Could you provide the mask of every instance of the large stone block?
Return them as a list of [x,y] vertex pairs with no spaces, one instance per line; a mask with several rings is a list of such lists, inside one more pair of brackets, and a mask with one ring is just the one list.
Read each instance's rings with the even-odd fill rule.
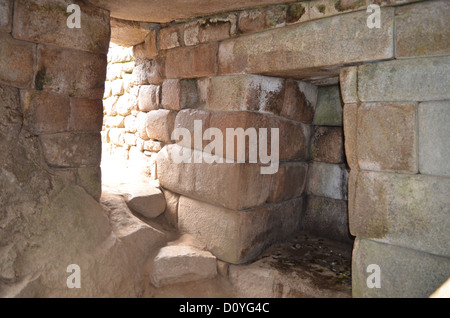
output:
[[206,109],[210,110],[225,111],[254,110],[268,111],[279,114],[283,106],[283,99],[285,87],[285,83],[283,79],[269,77],[256,75],[234,75],[230,76],[219,76],[210,78],[209,92],[207,96]]
[[84,168],[77,168],[76,182],[80,186],[90,195],[97,201],[99,201],[102,192],[101,171],[101,167],[88,167]]
[[33,84],[35,57],[36,53],[35,44],[30,43],[13,39],[10,34],[6,33],[0,32],[0,43],[2,43],[0,47],[0,81],[19,88],[31,88]]
[[11,31],[12,21],[13,5],[13,1],[7,0],[1,0],[0,3],[0,31],[9,33]]
[[136,61],[136,65],[132,72],[134,81],[134,84],[139,85],[144,85],[149,84],[160,85],[163,81],[165,77],[165,70],[164,59],[161,57],[157,57],[157,58],[150,60],[143,59]]
[[72,12],[67,12],[68,7],[74,1],[66,0],[60,0],[56,1],[48,0],[41,1],[33,0],[19,0],[15,2],[14,15],[14,19],[13,36],[17,39],[25,40],[31,42],[41,43],[97,53],[106,54],[108,50],[110,32],[109,11],[83,3],[78,3],[82,15],[81,28],[68,28],[67,22]]
[[299,197],[303,194],[306,187],[307,176],[308,168],[308,164],[301,162],[285,162],[280,164],[278,172],[274,176],[271,194],[269,198],[268,202],[274,203],[289,200],[293,198]]
[[448,17],[450,14],[450,4],[446,1],[431,1],[427,2],[403,6],[396,9],[395,24],[395,51],[396,57],[411,57],[422,56],[443,55],[450,54],[450,30],[448,27]]
[[314,115],[313,125],[342,126],[342,107],[341,96],[339,86],[333,85],[319,88],[318,93],[316,111]]
[[357,80],[357,73],[358,69],[355,65],[350,67],[346,67],[341,69],[339,76],[340,91],[342,100],[345,104],[358,102],[357,89],[358,91],[357,85],[358,81]]
[[181,37],[183,26],[183,24],[179,24],[171,26],[160,29],[159,34],[158,40],[159,48],[160,50],[164,50],[174,48],[180,46],[181,46]]
[[101,131],[102,127],[103,117],[103,107],[101,99],[86,99],[70,98],[70,111],[69,128],[70,130],[89,131],[96,132]]
[[406,247],[448,257],[450,256],[450,203],[448,192],[450,182],[449,178],[420,175],[409,175],[373,172],[351,172],[356,175],[351,178],[349,205],[350,232],[355,236],[374,239],[382,242]]
[[398,103],[363,103],[358,108],[357,139],[356,145],[359,168],[364,170],[390,171],[412,173],[417,173],[418,169],[417,147],[416,104]]
[[[450,260],[446,257],[441,257],[434,255],[392,245],[384,244],[365,239],[359,239],[357,238],[354,245],[352,261],[352,292],[354,298],[372,298],[376,297],[383,298],[427,298],[447,280],[450,275]],[[369,265],[378,264],[381,273],[380,278],[380,288],[368,288],[367,280],[372,281],[369,277],[372,273],[367,271]]]
[[101,138],[100,133],[85,133],[66,132],[47,135],[40,136],[40,139],[43,153],[46,160],[49,165],[55,167],[97,167],[100,165],[101,155]]
[[[264,204],[270,196],[273,177],[269,174],[261,174],[261,165],[257,164],[241,163],[207,163],[212,162],[215,157],[197,150],[192,151],[190,149],[181,147],[177,145],[167,145],[158,153],[157,160],[157,173],[162,186],[174,192],[178,193],[232,209],[237,210],[248,208]],[[186,151],[190,151],[188,162],[177,163],[174,154],[186,155]],[[201,159],[203,155],[203,160],[195,164],[195,160]]]
[[68,130],[69,116],[69,98],[65,96],[46,92],[39,92],[32,90],[22,90],[21,98],[23,107],[24,117],[24,125],[34,134],[41,134],[61,132]]
[[356,104],[345,104],[343,111],[344,136],[345,152],[346,159],[348,164],[351,169],[358,169],[358,162],[356,150],[357,140],[358,105]]
[[218,47],[217,43],[211,43],[193,47],[183,47],[177,48],[167,51],[166,62],[165,66],[167,78],[193,78],[207,76],[211,76],[216,74],[216,59]]
[[174,128],[176,113],[172,111],[168,110],[161,109],[148,112],[146,119],[146,129],[147,135],[150,139],[154,139],[162,141],[171,141],[171,135]]
[[308,193],[318,196],[321,196],[334,199],[345,200],[347,199],[347,185],[348,173],[344,165],[332,164],[318,162],[314,162],[309,166],[308,181]]
[[297,121],[310,124],[313,120],[316,109],[318,90],[316,86],[305,82],[290,80],[286,80],[286,88],[281,116]]
[[349,231],[347,202],[343,200],[338,200],[324,197],[312,196],[307,196],[307,204],[302,219],[302,231],[304,231],[316,235],[349,244],[352,244],[353,241]]
[[160,101],[160,95],[161,87],[156,85],[142,85],[139,89],[139,95],[138,99],[139,101],[138,105],[140,111],[148,111],[155,110],[159,109]]
[[295,75],[300,78],[310,78],[318,75],[322,76],[337,75],[336,70],[332,66],[339,66],[344,64],[393,58],[393,26],[394,8],[381,8],[383,22],[380,29],[369,29],[366,22],[367,18],[367,12],[356,12],[271,30],[247,36],[221,42],[219,50],[219,74],[242,73],[249,73],[268,74],[278,76]]
[[283,26],[285,25],[286,15],[286,6],[270,6],[265,8],[259,8],[251,10],[245,10],[241,11],[239,15],[238,26],[238,33],[252,33],[271,28]]
[[377,63],[359,66],[358,71],[358,95],[360,100],[364,102],[369,101],[420,101],[441,100],[450,99],[450,78],[448,75],[450,71],[450,56],[444,56],[442,57],[437,57],[397,60]]
[[128,47],[136,45],[141,43],[145,41],[145,38],[149,32],[159,27],[159,25],[155,23],[149,23],[134,21],[124,20],[115,18],[111,18],[111,42],[119,45]]
[[148,60],[155,58],[158,54],[157,41],[158,31],[156,30],[151,30],[146,36],[144,42],[137,45],[133,46],[133,56],[137,59],[150,59]]
[[440,102],[425,102],[419,104],[418,118],[419,128],[419,173],[446,176],[450,176],[450,124],[450,101],[442,101]]
[[105,55],[59,48],[51,46],[38,45],[38,61],[37,72],[35,80],[35,90],[47,90],[62,94],[68,94],[72,97],[86,98],[95,99],[95,98],[102,99],[104,91],[104,83],[106,76],[106,71],[107,61]]
[[271,204],[244,211],[236,211],[213,205],[186,197],[181,195],[179,202],[178,211],[179,219],[178,223],[180,231],[192,234],[205,244],[208,250],[212,252],[218,259],[235,264],[240,264],[254,260],[268,246],[278,241],[285,239],[293,233],[298,230],[303,203],[302,197],[276,204]]
[[174,110],[178,110],[186,108],[195,108],[198,102],[198,94],[196,80],[188,79],[168,79],[163,82],[162,87],[162,99],[161,104],[163,108],[168,109]]

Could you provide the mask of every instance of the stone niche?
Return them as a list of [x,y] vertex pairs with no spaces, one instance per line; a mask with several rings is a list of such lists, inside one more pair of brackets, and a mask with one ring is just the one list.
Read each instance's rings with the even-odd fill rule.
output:
[[[352,274],[353,297],[427,297],[450,277],[449,185],[449,58],[449,2],[441,0],[427,1],[304,1],[215,14],[162,24],[126,23],[141,38],[130,47],[110,46],[110,12],[83,1],[55,0],[0,0],[0,143],[2,147],[0,178],[0,297],[137,297],[143,295],[146,257],[166,241],[162,231],[128,215],[119,214],[121,202],[112,197],[108,209],[98,203],[101,193],[101,157],[116,156],[129,168],[124,177],[159,180],[167,202],[166,216],[179,231],[194,235],[215,257],[228,263],[241,264],[254,260],[268,246],[302,230],[351,245],[354,235]],[[260,174],[266,163],[176,163],[173,152],[192,157],[236,159],[220,146],[209,156],[203,152],[207,142],[172,141],[171,134],[176,127],[193,132],[196,121],[225,135],[226,128],[279,128],[279,165],[276,174]],[[76,1],[83,13],[83,29],[67,29],[67,6]],[[80,265],[84,288],[66,288],[69,264]],[[366,7],[373,2],[381,6],[381,28],[368,28]],[[381,288],[369,288],[366,283],[368,265],[377,263],[381,270]],[[120,174],[116,166],[102,166],[102,170]],[[249,160],[252,152],[245,148],[244,159]]]

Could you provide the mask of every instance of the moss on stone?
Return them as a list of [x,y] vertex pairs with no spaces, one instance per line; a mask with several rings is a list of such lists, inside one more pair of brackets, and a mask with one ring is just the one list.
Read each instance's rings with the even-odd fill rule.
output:
[[43,90],[44,86],[49,85],[52,83],[52,79],[50,77],[46,76],[46,70],[45,68],[43,69],[38,71],[35,78],[35,89],[39,91]]
[[322,5],[318,5],[317,8],[319,12],[323,14],[325,13],[325,9],[326,9],[325,5],[321,4]]
[[357,0],[350,4],[343,5],[341,0],[338,0],[335,4],[335,6],[336,10],[340,12],[350,10],[352,10],[364,5],[366,1],[362,0]]
[[305,12],[305,7],[300,3],[296,3],[289,5],[287,10],[286,17],[286,22],[288,23],[292,23],[298,21],[302,17]]

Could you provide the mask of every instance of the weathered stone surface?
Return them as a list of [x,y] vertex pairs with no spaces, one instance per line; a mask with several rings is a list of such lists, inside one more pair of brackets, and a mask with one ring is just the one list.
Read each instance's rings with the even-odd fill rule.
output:
[[[13,36],[17,39],[25,40],[30,42],[43,43],[52,45],[97,53],[106,54],[108,50],[110,29],[109,20],[109,12],[103,9],[82,3],[78,3],[82,14],[81,28],[70,28],[66,25],[68,18],[73,12],[67,12],[67,7],[74,2],[67,0],[54,1],[48,0],[43,1],[29,0],[19,0],[15,3],[14,14],[14,19]],[[62,27],[54,27],[58,25]]]
[[[37,72],[35,80],[35,90],[47,90],[62,94],[68,94],[72,97],[88,98],[93,99],[97,98],[102,99],[104,91],[104,83],[106,75],[106,56],[92,53],[54,47],[38,45],[38,61]],[[62,69],[61,65],[66,65]]]
[[345,153],[346,159],[348,164],[351,169],[358,169],[357,148],[357,140],[358,106],[357,104],[345,104],[343,111],[343,124],[345,144]]
[[[203,153],[197,150],[191,151],[190,158],[190,163],[175,163],[174,154],[179,154],[184,155],[189,149],[181,147],[177,145],[167,145],[158,153],[157,162],[158,176],[162,186],[174,192],[178,193],[236,210],[252,207],[264,204],[270,195],[272,175],[266,174],[261,174],[261,165],[256,164],[220,163],[210,164],[206,161],[213,161],[214,157],[209,154]],[[196,158],[201,158],[202,155],[204,160],[200,163],[195,163]]]
[[272,6],[274,7],[259,8],[251,10],[247,10],[241,11],[239,15],[238,30],[239,33],[252,33],[266,29],[271,28],[283,26],[285,25],[286,13],[286,6]]
[[[244,37],[224,41],[220,44],[219,53],[219,74],[242,73],[248,73],[269,74],[277,76],[283,76],[291,74],[299,74],[299,71],[308,71],[298,77],[305,78],[317,75],[335,74],[330,66],[337,66],[342,64],[393,58],[393,20],[394,12],[393,8],[381,8],[383,22],[380,29],[369,29],[366,24],[367,16],[366,12],[356,12],[342,15],[271,30]],[[319,69],[327,66],[327,69]]]
[[359,167],[364,170],[391,171],[413,173],[418,171],[416,120],[416,105],[403,103],[363,103],[358,108],[357,139],[357,143],[356,147]]
[[151,111],[147,113],[146,122],[146,126],[147,136],[152,139],[163,141],[171,141],[171,135],[174,128],[176,113],[172,111],[168,110],[161,109],[159,110]]
[[33,90],[23,90],[21,96],[23,106],[24,118],[24,123],[32,134],[41,134],[67,131],[69,119],[69,98],[65,96],[46,92],[37,92]]
[[[448,257],[441,257],[426,253],[419,252],[411,249],[375,242],[370,240],[357,238],[355,242],[352,260],[352,292],[354,298],[372,298],[376,297],[383,298],[427,298],[448,279],[450,271],[450,262]],[[368,276],[367,269],[370,264],[376,264],[380,266],[381,274],[381,288],[368,288],[367,283]]]
[[228,38],[236,33],[236,28],[237,16],[234,14],[222,14],[224,15],[213,16],[206,18],[193,21],[185,24],[184,31],[184,43],[188,46],[196,45],[200,43],[216,42]]
[[300,162],[284,162],[286,163],[281,163],[278,172],[274,176],[273,184],[268,202],[274,203],[289,200],[293,198],[300,197],[304,192],[306,185],[307,174],[308,168],[308,164]]
[[150,141],[145,141],[143,147],[144,150],[154,152],[158,152],[163,148],[164,144],[163,142],[152,140],[148,140]]
[[111,117],[107,116],[109,117],[105,117],[105,121],[104,125],[105,127],[109,127],[124,128],[125,127],[124,123],[125,121],[123,116],[115,116]]
[[162,99],[161,104],[163,108],[173,110],[178,110],[186,108],[193,108],[197,105],[198,101],[198,94],[196,80],[188,79],[168,79],[163,82],[162,87]]
[[296,298],[296,302],[300,298],[351,298],[351,282],[348,276],[350,273],[351,247],[341,243],[321,237],[315,237],[301,232],[285,241],[269,247],[256,261],[249,264],[235,265],[230,265],[228,276],[233,288],[233,297],[242,298]]
[[177,228],[178,228],[178,204],[180,195],[171,191],[167,189],[161,188],[162,192],[163,192],[166,203],[166,208],[164,212],[165,217],[168,222],[172,227]]
[[10,133],[18,136],[23,122],[23,107],[20,102],[23,97],[21,98],[19,93],[19,89],[9,86],[0,84],[0,122],[2,123],[0,126],[0,132]]
[[73,133],[58,133],[50,135],[44,135],[40,136],[41,145],[45,159],[50,166],[61,167],[76,167],[99,166],[101,157],[101,138],[99,133]]
[[126,116],[124,120],[124,127],[126,132],[132,133],[136,133],[137,129],[136,121],[136,117],[132,115],[128,115],[130,116]]
[[256,110],[267,111],[279,114],[283,106],[283,98],[285,87],[285,83],[283,79],[269,77],[256,75],[233,75],[231,76],[219,76],[210,78],[209,91],[207,98],[206,105],[206,110],[228,111],[251,110]]
[[289,119],[290,119],[305,123],[311,123],[313,119],[316,107],[318,90],[316,86],[305,82],[296,81],[290,80],[286,80],[286,88],[282,111],[281,110],[281,115]]
[[307,196],[307,203],[302,220],[302,230],[312,234],[349,244],[352,244],[353,241],[349,231],[347,202],[343,200],[338,200],[324,197],[312,196]]
[[450,225],[450,215],[448,190],[450,185],[450,179],[431,176],[417,175],[409,175],[373,172],[359,172],[354,178],[354,185],[352,185],[354,201],[349,201],[350,209],[349,208],[350,231],[355,236],[374,239],[382,242],[406,247],[448,257],[450,253],[450,233],[448,229]]
[[154,85],[141,85],[139,91],[139,102],[138,107],[139,105],[139,110],[144,111],[148,111],[155,110],[159,109],[160,101],[160,90],[161,90],[160,86]]
[[144,140],[146,140],[150,139],[147,133],[147,114],[143,112],[139,112],[136,117],[135,122],[136,131],[136,135],[140,138]]
[[155,29],[159,26],[153,23],[137,22],[142,20],[133,21],[129,21],[120,19],[113,17],[111,20],[111,42],[125,47],[136,45],[145,41],[145,38],[150,31]]
[[122,95],[124,92],[124,83],[123,79],[117,79],[113,81],[112,81],[110,85],[111,85],[111,93],[113,96]]
[[172,49],[167,52],[165,68],[167,78],[193,78],[207,76],[211,76],[216,74],[216,59],[218,47],[217,43],[211,43],[192,47],[183,47]]
[[131,94],[125,94],[121,96],[120,96],[114,106],[117,113],[118,114],[122,116],[126,116],[130,115],[133,111],[138,109],[138,98]]
[[165,77],[165,71],[164,60],[160,57],[150,60],[140,60],[136,62],[136,65],[133,71],[134,84],[139,85],[144,85],[149,84],[160,85],[163,81]]
[[330,198],[343,200],[347,199],[347,185],[348,173],[344,165],[330,164],[326,163],[314,162],[309,166],[308,181],[308,193],[318,196],[322,196]]
[[124,146],[125,141],[124,138],[125,134],[125,130],[122,128],[111,128],[109,131],[108,135],[111,143],[115,145],[120,147]]
[[133,54],[134,58],[139,59],[152,59],[158,55],[157,41],[157,37],[158,31],[156,30],[151,30],[146,36],[144,42],[140,44],[133,46]]
[[208,250],[212,252],[218,259],[235,264],[241,264],[255,259],[266,247],[275,242],[285,239],[298,229],[303,201],[302,197],[280,203],[267,205],[258,208],[242,211],[231,210],[186,197],[182,195],[179,200],[178,213],[179,219],[178,223],[180,231],[190,233],[205,244]]
[[422,56],[445,55],[450,53],[450,31],[448,27],[448,17],[450,14],[450,4],[446,1],[433,1],[431,2],[419,3],[401,7],[396,10],[395,25],[395,47],[396,57],[409,57]]
[[317,161],[331,163],[342,163],[344,158],[344,150],[343,129],[339,127],[316,126],[314,130],[314,134],[311,146],[312,160]]
[[163,193],[157,188],[151,185],[147,184],[128,184],[120,186],[118,190],[124,198],[130,210],[143,216],[149,218],[154,218],[158,216],[163,213],[166,207],[166,202]]
[[175,25],[163,28],[159,31],[159,35],[158,40],[159,48],[160,50],[164,50],[174,48],[180,46],[181,46],[181,37],[183,26],[182,24],[177,24]]
[[101,196],[102,191],[101,178],[101,171],[100,167],[89,167],[85,168],[77,168],[77,184],[81,187],[90,195],[97,201],[99,201]]
[[450,79],[448,75],[450,71],[450,56],[436,57],[398,60],[376,63],[368,65],[359,66],[358,71],[358,96],[361,101],[420,101],[441,100],[450,99],[450,92],[448,88],[450,85]]
[[102,111],[103,109],[102,101],[99,99],[86,99],[70,98],[70,110],[69,129],[73,130],[98,132],[102,129],[103,113]]
[[210,252],[201,250],[191,246],[179,245],[171,245],[161,248],[153,261],[150,273],[150,277],[152,284],[156,287],[160,287],[173,284],[193,281],[203,279],[210,279],[217,275],[216,262],[216,258]]
[[358,81],[357,80],[357,67],[355,66],[350,67],[342,68],[339,75],[340,91],[342,99],[345,104],[350,103],[354,103],[358,102],[357,89],[358,91],[357,85]]
[[442,101],[440,102],[428,102],[420,103],[418,113],[419,133],[419,171],[423,174],[429,174],[445,176],[450,176],[450,124],[450,101]]
[[130,47],[124,47],[110,42],[109,48],[107,56],[108,63],[124,63],[133,61],[132,48]]
[[1,0],[0,3],[0,31],[8,32],[8,34],[11,30],[12,22],[13,2],[9,0]]
[[0,41],[2,44],[0,47],[0,81],[5,82],[16,87],[23,88],[31,88],[34,74],[35,52],[35,45],[30,43],[13,39],[10,34],[0,32]]
[[333,86],[328,86],[319,88],[318,93],[317,103],[316,110],[313,123],[315,125],[342,126],[342,105],[340,92],[338,84]]

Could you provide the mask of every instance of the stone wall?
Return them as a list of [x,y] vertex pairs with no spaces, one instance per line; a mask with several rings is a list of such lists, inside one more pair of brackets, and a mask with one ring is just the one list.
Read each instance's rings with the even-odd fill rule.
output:
[[[350,232],[357,237],[354,252],[354,296],[429,295],[449,274],[448,245],[448,198],[443,195],[448,186],[448,145],[444,137],[448,95],[448,34],[444,17],[449,12],[446,1],[309,1],[233,12],[163,25],[148,34],[144,43],[134,46],[135,66],[133,73],[135,85],[155,87],[147,91],[160,91],[159,107],[146,112],[146,138],[164,141],[173,126],[192,129],[194,119],[201,119],[204,127],[279,127],[282,132],[280,154],[282,163],[277,174],[270,176],[259,174],[253,166],[244,165],[175,164],[168,154],[171,149],[195,148],[199,151],[206,145],[180,144],[166,146],[157,157],[157,176],[173,200],[172,208],[182,231],[196,233],[220,259],[235,263],[251,260],[267,245],[301,228],[345,241],[349,236],[346,227],[346,201],[348,197]],[[366,284],[366,268],[371,263],[380,264],[387,289],[369,289]],[[382,5],[380,29],[368,27],[366,7],[371,3]],[[341,124],[339,107],[328,105],[338,93],[337,82],[345,105]],[[427,267],[417,264],[422,258],[433,262],[433,277],[429,277]],[[409,279],[393,279],[399,271],[412,273]],[[342,122],[344,130],[346,160],[342,148]],[[322,116],[321,108],[328,110],[332,117]],[[399,269],[396,264],[404,264],[405,269]],[[414,281],[414,291],[407,286]],[[346,161],[351,170],[348,177]]]

